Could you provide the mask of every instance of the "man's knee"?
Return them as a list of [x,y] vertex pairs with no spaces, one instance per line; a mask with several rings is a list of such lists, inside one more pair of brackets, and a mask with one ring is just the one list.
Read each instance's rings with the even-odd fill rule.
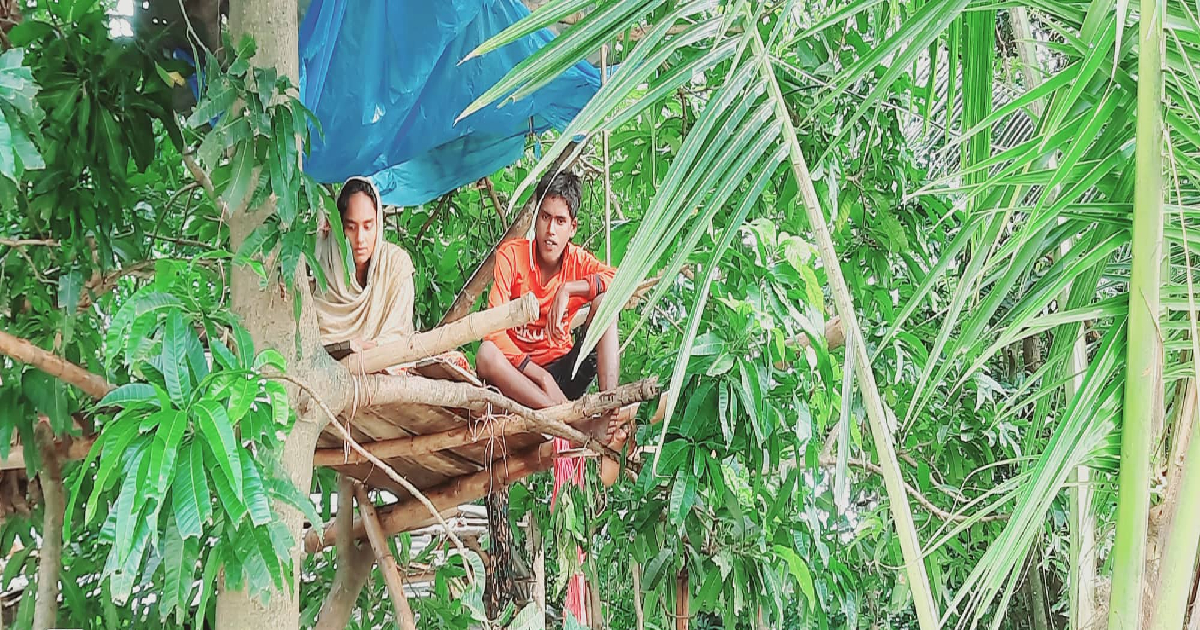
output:
[[503,354],[493,342],[485,340],[481,344],[476,356],[476,370],[478,375],[486,379],[491,375],[495,374],[496,361],[507,361]]

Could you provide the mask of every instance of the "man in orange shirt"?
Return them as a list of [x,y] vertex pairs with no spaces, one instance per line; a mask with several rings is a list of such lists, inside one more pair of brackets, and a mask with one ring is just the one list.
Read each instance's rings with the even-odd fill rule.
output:
[[[490,309],[531,292],[539,299],[539,319],[529,324],[486,336],[477,354],[477,373],[511,399],[537,410],[580,398],[597,376],[602,391],[617,387],[619,375],[619,343],[616,323],[606,330],[595,349],[586,357],[573,377],[572,372],[579,353],[570,329],[571,319],[589,303],[588,326],[616,271],[584,249],[569,242],[578,228],[577,214],[582,194],[579,178],[566,171],[539,185],[535,194],[541,201],[535,219],[535,240],[517,239],[502,243],[496,251],[494,282],[487,301]],[[627,438],[615,414],[602,434],[610,442]]]

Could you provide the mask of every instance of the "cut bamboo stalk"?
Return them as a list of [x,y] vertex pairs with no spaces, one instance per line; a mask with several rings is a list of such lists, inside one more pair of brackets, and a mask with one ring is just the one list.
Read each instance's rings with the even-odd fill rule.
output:
[[675,626],[676,630],[688,630],[690,621],[689,608],[689,601],[690,591],[688,583],[688,576],[686,568],[682,568],[677,575],[676,585],[675,620]]
[[376,562],[383,576],[393,603],[398,624],[402,630],[416,630],[415,620],[403,587],[403,582],[398,565],[387,544],[387,537],[384,533],[374,506],[363,485],[356,482],[354,490],[362,520],[370,544],[375,554]]
[[1145,568],[1150,492],[1153,428],[1162,414],[1163,388],[1163,353],[1159,325],[1163,230],[1162,127],[1161,123],[1163,7],[1161,0],[1141,0],[1140,6],[1135,164],[1136,171],[1132,234],[1132,262],[1130,274],[1126,374],[1115,540],[1112,552],[1113,570],[1109,608],[1109,630],[1140,630],[1143,616],[1141,608]]
[[498,307],[471,314],[461,319],[426,332],[414,334],[403,340],[383,345],[344,357],[341,362],[355,373],[374,373],[393,366],[433,356],[483,338],[489,334],[530,323],[537,319],[539,312],[537,297],[530,293]]

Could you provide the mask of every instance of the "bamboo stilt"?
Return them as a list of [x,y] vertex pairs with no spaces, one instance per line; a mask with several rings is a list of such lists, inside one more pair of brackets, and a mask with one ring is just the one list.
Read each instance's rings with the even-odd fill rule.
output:
[[395,609],[398,624],[402,630],[416,630],[415,620],[403,588],[403,583],[398,565],[387,544],[386,537],[380,524],[378,516],[364,486],[356,483],[354,489],[363,523],[377,563],[384,578]]

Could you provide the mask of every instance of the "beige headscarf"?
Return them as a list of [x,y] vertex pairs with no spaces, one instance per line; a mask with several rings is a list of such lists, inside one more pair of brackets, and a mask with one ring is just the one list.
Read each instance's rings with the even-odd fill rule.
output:
[[326,344],[356,339],[371,340],[381,344],[400,340],[413,333],[414,284],[412,259],[404,249],[385,240],[383,236],[383,209],[378,191],[370,178],[352,177],[346,183],[356,179],[368,182],[376,208],[378,228],[374,253],[369,263],[366,286],[360,286],[353,268],[346,272],[346,258],[332,230],[318,230],[316,253],[327,279],[327,290],[315,296],[322,342]]

